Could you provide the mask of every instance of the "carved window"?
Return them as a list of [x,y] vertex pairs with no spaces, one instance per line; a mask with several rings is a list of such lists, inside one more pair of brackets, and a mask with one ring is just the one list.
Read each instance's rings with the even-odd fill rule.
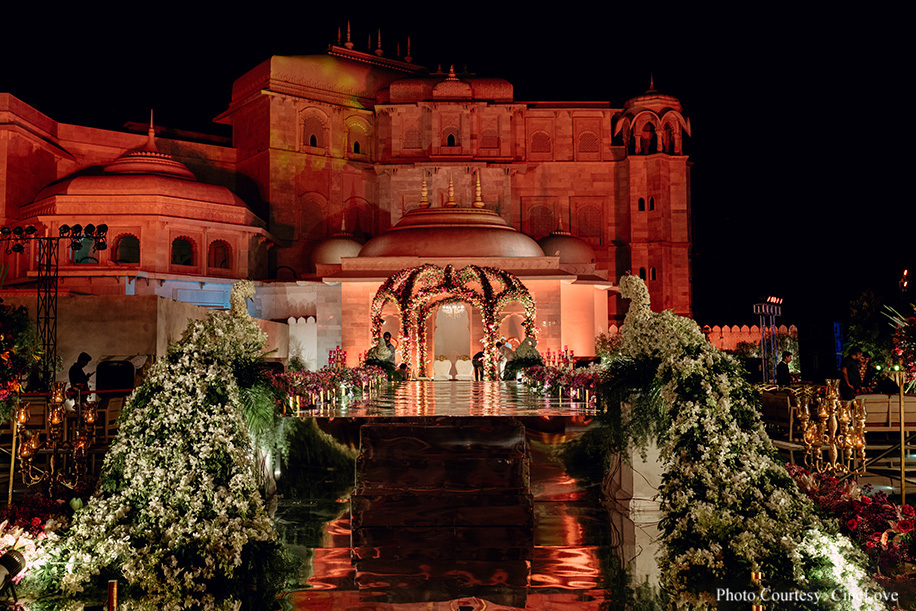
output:
[[638,211],[642,212],[646,210],[646,206],[645,199],[643,198],[639,198],[638,201]]
[[656,268],[654,267],[650,267],[648,280],[651,281],[655,281],[656,279]]
[[646,280],[647,276],[646,268],[642,267],[639,270],[639,277],[644,281]]
[[551,208],[546,206],[534,206],[530,209],[529,224],[529,234],[534,237],[542,237],[551,233],[556,227]]
[[228,243],[222,240],[218,240],[210,243],[208,250],[208,267],[214,269],[231,269],[231,249]]
[[188,238],[180,237],[173,240],[171,248],[171,264],[190,266],[195,264],[194,257],[194,249],[193,244]]
[[405,131],[403,141],[403,147],[406,149],[422,149],[421,142],[420,131],[416,128],[410,128]]
[[495,149],[499,148],[499,136],[497,130],[492,128],[483,130],[481,134],[480,147],[486,149]]
[[531,152],[536,153],[551,153],[551,142],[550,135],[543,131],[537,131],[532,134],[531,139]]
[[650,211],[654,211],[655,209],[655,201],[654,197],[650,197],[649,200],[649,209]]
[[325,144],[324,139],[324,124],[318,116],[314,115],[305,116],[303,123],[303,141],[310,147],[324,148]]
[[589,205],[581,207],[577,213],[577,225],[579,237],[585,239],[590,242],[600,243],[602,236],[602,220],[601,210],[596,206]]
[[130,235],[124,235],[118,239],[114,250],[115,254],[115,263],[122,263],[131,264],[140,262],[140,245],[139,240],[136,236]]
[[599,152],[599,140],[597,134],[590,131],[586,131],[579,134],[578,145],[578,151],[585,153],[595,153]]
[[348,131],[349,149],[353,155],[368,155],[368,140],[366,128],[359,124],[354,124],[349,127]]
[[448,126],[442,131],[443,141],[443,146],[452,147],[460,146],[460,134],[458,128],[454,126]]

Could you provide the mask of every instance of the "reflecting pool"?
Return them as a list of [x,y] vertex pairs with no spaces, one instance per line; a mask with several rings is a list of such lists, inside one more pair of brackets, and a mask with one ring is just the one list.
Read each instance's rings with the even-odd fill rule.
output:
[[304,413],[326,439],[333,439],[350,460],[334,460],[298,455],[280,466],[278,484],[284,491],[284,478],[299,478],[305,469],[312,474],[297,486],[288,486],[276,512],[279,535],[290,551],[303,560],[296,587],[281,597],[283,609],[461,609],[614,609],[634,596],[626,584],[626,568],[635,582],[655,581],[654,545],[658,506],[640,490],[640,466],[616,465],[602,482],[572,476],[568,448],[597,424],[595,406],[534,395],[522,386],[503,382],[404,382],[365,401],[316,408]]

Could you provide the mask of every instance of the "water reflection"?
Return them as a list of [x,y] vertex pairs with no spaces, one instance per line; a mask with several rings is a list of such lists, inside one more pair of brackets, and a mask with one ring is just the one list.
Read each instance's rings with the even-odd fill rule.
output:
[[[401,383],[391,394],[348,406],[346,416],[339,412],[317,419],[318,426],[346,446],[358,447],[353,492],[348,498],[321,499],[320,489],[281,502],[278,512],[283,539],[306,563],[298,588],[282,596],[283,609],[542,609],[549,608],[602,609],[621,608],[628,597],[624,567],[635,562],[644,568],[654,563],[651,531],[629,519],[626,494],[613,511],[601,495],[601,484],[574,479],[559,458],[560,448],[592,427],[594,411],[566,402],[562,405],[533,396],[511,383]],[[621,467],[616,473],[617,489],[625,491],[634,474]]]

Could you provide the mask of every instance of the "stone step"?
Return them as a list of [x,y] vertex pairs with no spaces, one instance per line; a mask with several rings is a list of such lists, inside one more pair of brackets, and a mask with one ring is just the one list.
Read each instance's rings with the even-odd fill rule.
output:
[[533,550],[532,529],[527,526],[422,527],[396,527],[353,528],[351,532],[352,553],[356,559],[377,558],[423,558],[442,561],[462,559],[471,560],[530,559]]
[[512,458],[434,456],[404,457],[385,459],[370,459],[361,453],[356,460],[356,489],[370,493],[375,490],[441,491],[446,490],[460,491],[487,490],[499,490],[509,492],[528,489],[529,485],[529,467],[527,457],[523,455]]
[[497,526],[504,525],[533,527],[533,500],[531,494],[484,494],[477,492],[461,494],[451,492],[445,493],[412,493],[398,492],[390,494],[355,494],[350,497],[351,523],[354,528],[385,526],[464,526],[487,525]]

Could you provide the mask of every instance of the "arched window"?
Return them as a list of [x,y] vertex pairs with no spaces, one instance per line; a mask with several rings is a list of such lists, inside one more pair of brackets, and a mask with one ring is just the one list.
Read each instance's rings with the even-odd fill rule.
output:
[[645,281],[647,276],[646,273],[646,268],[642,267],[639,270],[639,277],[644,281]]
[[645,199],[643,198],[639,198],[638,201],[638,211],[642,212],[646,210],[645,203]]
[[649,281],[655,281],[656,279],[656,268],[654,267],[650,267],[649,272]]
[[539,238],[550,234],[556,227],[551,207],[540,205],[530,208],[529,225],[529,235]]
[[531,152],[536,153],[551,153],[551,142],[550,135],[543,131],[537,131],[532,134],[531,139]]
[[650,197],[649,200],[649,210],[651,211],[655,210],[655,202],[654,197]]
[[231,249],[228,243],[222,240],[218,240],[210,243],[208,250],[208,267],[214,269],[231,269]]
[[454,126],[448,126],[442,131],[443,141],[443,146],[452,147],[460,146],[460,136],[458,128]]
[[363,124],[361,120],[357,120],[349,125],[348,130],[348,148],[352,155],[369,155],[368,132],[368,128]]
[[599,152],[599,141],[596,133],[589,131],[585,131],[580,134],[578,140],[578,151],[586,153],[594,153]]
[[657,138],[655,126],[652,122],[647,122],[643,128],[641,136],[642,154],[652,154],[657,152]]
[[117,240],[115,250],[115,263],[124,263],[131,264],[140,262],[140,247],[139,240],[136,236],[130,235],[124,235]]
[[173,240],[171,250],[171,263],[178,265],[194,265],[194,251],[193,244],[188,238],[180,237]]
[[358,155],[359,153],[360,155],[360,142],[356,139],[353,143],[353,153]]
[[319,116],[311,114],[306,116],[303,122],[303,140],[311,147],[324,147],[324,135],[325,127],[323,122]]

